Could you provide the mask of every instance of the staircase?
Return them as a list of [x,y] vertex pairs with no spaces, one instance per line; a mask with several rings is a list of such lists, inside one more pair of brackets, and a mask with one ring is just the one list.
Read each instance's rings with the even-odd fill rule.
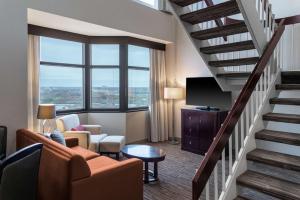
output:
[[240,8],[236,0],[231,0],[218,4],[207,7],[207,3],[212,1],[196,0],[170,0],[171,4],[173,8],[173,12],[178,18],[189,34],[190,38],[204,60],[220,85],[224,90],[232,90],[231,85],[233,84],[228,80],[242,80],[239,82],[235,81],[241,86],[243,85],[251,73],[253,68],[259,59],[259,55],[251,36],[249,29],[244,21],[238,20],[234,20],[235,23],[228,24],[226,18],[230,16],[237,15],[242,16]]
[[[293,96],[274,95],[275,87],[278,91],[295,92],[300,89],[300,72],[284,72],[280,78],[280,67],[283,57],[282,52],[282,36],[285,29],[284,20],[277,24],[275,22],[275,17],[272,13],[272,7],[268,0],[226,0],[213,6],[212,0],[169,0],[172,12],[188,34],[191,41],[224,91],[241,91],[225,121],[214,140],[198,169],[193,180],[193,200],[203,199],[228,200],[236,199],[245,200],[274,200],[279,199],[300,200],[300,176],[299,172],[300,166],[299,135],[294,131],[288,131],[283,124],[295,124],[300,126],[300,113],[284,112],[276,107],[280,106],[300,106],[300,91],[298,99]],[[239,20],[226,19],[239,16]],[[275,110],[268,109],[270,106],[274,106]],[[281,84],[274,85],[281,79]],[[241,87],[234,87],[237,83]],[[295,129],[294,125],[291,129]]]
[[[267,128],[257,132],[255,135],[257,149],[252,151],[247,154],[247,166],[248,170],[237,178],[237,184],[239,187],[239,196],[235,199],[262,200],[276,199],[289,200],[300,200],[300,136],[299,132],[300,116],[300,99],[300,73],[296,72],[289,72],[287,73],[282,73],[282,84],[278,84],[276,87],[277,91],[281,97],[270,98],[270,104],[274,106],[275,112],[263,115],[263,119],[267,124]],[[277,129],[282,129],[281,131]]]

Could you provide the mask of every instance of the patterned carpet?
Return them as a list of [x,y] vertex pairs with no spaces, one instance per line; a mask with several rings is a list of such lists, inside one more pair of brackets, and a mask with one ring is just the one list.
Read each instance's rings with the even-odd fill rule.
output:
[[[165,150],[167,154],[166,159],[158,164],[159,176],[159,182],[144,185],[144,200],[192,200],[192,180],[196,170],[199,166],[202,156],[184,151],[181,150],[180,145],[173,145],[166,143],[158,143],[156,144],[150,144],[150,145],[159,147]],[[149,164],[149,168],[152,169],[153,165]]]

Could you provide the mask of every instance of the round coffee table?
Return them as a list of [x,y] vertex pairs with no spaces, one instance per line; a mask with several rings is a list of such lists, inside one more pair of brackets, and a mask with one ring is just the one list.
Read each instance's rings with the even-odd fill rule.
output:
[[[125,157],[130,158],[137,158],[143,161],[145,166],[144,171],[144,183],[146,183],[153,182],[158,180],[158,162],[162,161],[164,160],[166,155],[165,151],[159,148],[147,145],[126,145],[121,151]],[[153,162],[154,164],[154,171],[149,170],[148,162]]]

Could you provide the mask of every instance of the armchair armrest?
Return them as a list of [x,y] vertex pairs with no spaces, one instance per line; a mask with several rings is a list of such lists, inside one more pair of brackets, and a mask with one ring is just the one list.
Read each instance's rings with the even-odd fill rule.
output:
[[88,131],[92,134],[101,134],[101,132],[102,126],[100,125],[82,125],[82,127],[86,130],[84,131]]
[[[139,200],[143,200],[143,164],[141,160],[135,159],[129,159],[124,161],[115,163],[108,165],[103,164],[103,167],[91,169],[91,176],[87,178],[76,181],[72,183],[72,200],[78,200],[82,199],[97,200],[100,196],[102,200],[103,199],[117,200],[122,199]],[[101,190],[98,189],[101,188]]]
[[90,132],[88,131],[65,131],[63,134],[65,138],[70,137],[77,138],[79,142],[79,146],[83,147],[84,148],[88,149],[90,138]]
[[67,137],[65,138],[66,144],[66,146],[70,148],[73,147],[78,146],[79,145],[79,141],[78,138],[72,137]]

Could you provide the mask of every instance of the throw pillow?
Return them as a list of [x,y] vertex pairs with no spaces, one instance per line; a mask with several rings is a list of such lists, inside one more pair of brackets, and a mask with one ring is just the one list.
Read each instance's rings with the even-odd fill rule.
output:
[[84,127],[81,125],[80,125],[76,127],[71,129],[71,131],[84,131]]
[[50,136],[52,140],[61,144],[65,146],[66,146],[66,142],[64,137],[63,134],[58,131],[54,131]]

